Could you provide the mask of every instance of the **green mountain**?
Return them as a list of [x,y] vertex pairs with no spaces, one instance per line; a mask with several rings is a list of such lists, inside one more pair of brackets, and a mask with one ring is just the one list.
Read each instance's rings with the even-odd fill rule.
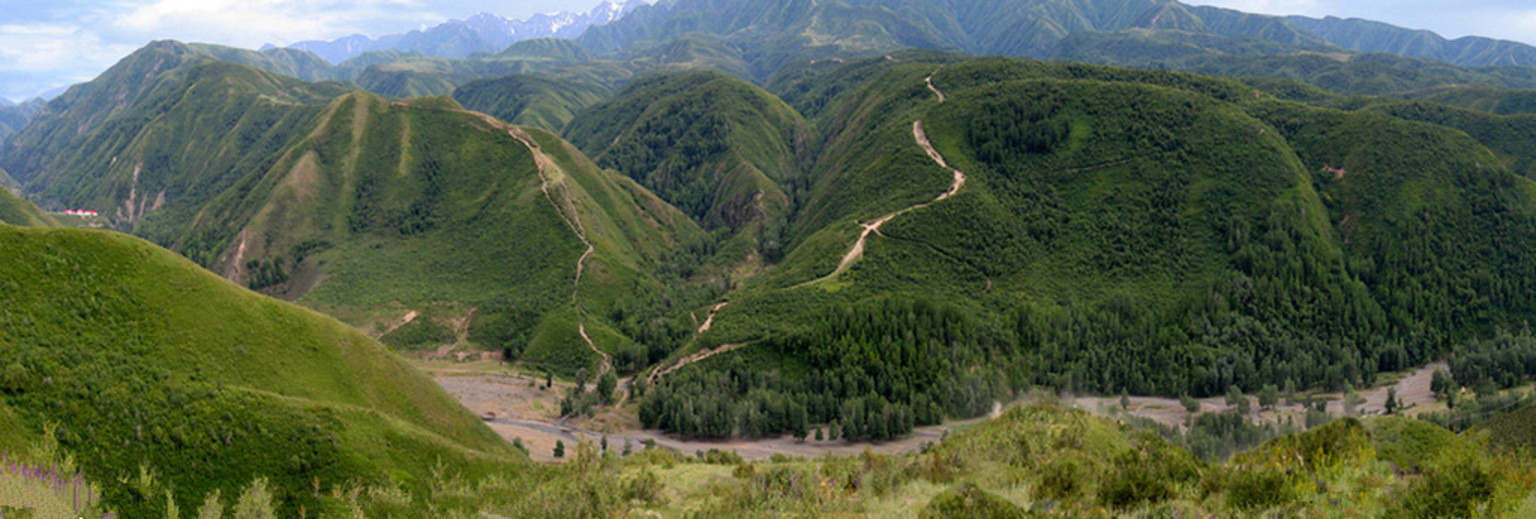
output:
[[[617,95],[587,110],[567,127],[566,136],[600,165],[628,175],[708,229],[723,228],[743,232],[752,243],[751,257],[760,252],[775,262],[793,203],[791,192],[802,180],[800,160],[809,148],[810,128],[797,112],[772,95],[744,82],[714,72],[659,73],[638,79]],[[740,258],[759,265],[762,259]]]
[[[651,304],[686,285],[657,278],[682,259],[672,253],[702,236],[694,223],[628,178],[600,169],[553,134],[509,126],[440,97],[392,103],[372,94],[285,78],[235,64],[192,59],[180,67],[146,75],[137,65],[160,62],[164,50],[153,46],[133,56],[97,81],[78,88],[68,100],[70,110],[40,116],[5,157],[5,164],[32,194],[59,204],[100,210],[119,228],[153,240],[243,285],[323,310],[376,333],[419,334],[413,341],[384,337],[398,347],[430,347],[414,328],[455,325],[449,339],[527,354],[522,360],[567,372],[607,365],[615,355],[625,361],[622,369],[638,369],[649,356],[644,347],[670,351],[671,343],[639,344],[636,339],[668,305]],[[101,122],[83,107],[110,104],[118,91],[154,90]],[[387,324],[410,312],[423,316],[419,323],[399,331]],[[76,136],[81,117],[95,123]]]
[[1413,58],[1427,58],[1458,65],[1481,67],[1486,66],[1536,66],[1536,47],[1516,42],[1473,36],[1449,40],[1430,31],[1406,29],[1379,22],[1359,19],[1343,19],[1331,16],[1320,19],[1292,16],[1286,18],[1290,23],[1320,36],[1335,45],[1354,50],[1372,53],[1384,53]]
[[1157,0],[983,0],[978,2],[865,0],[842,2],[793,1],[749,2],[738,0],[682,0],[671,3],[639,7],[623,20],[589,29],[578,41],[589,48],[609,52],[634,45],[666,41],[694,31],[730,37],[746,42],[756,38],[771,50],[779,38],[811,45],[834,45],[849,50],[887,50],[900,47],[931,49],[962,49],[969,53],[1049,57],[1058,43],[1073,33],[1099,31],[1110,32],[1133,28],[1177,30],[1227,36],[1251,36],[1294,46],[1327,46],[1327,41],[1280,18]]
[[1536,115],[1496,115],[1485,112],[1420,101],[1410,102],[1390,102],[1372,106],[1368,109],[1406,120],[1423,122],[1456,129],[1464,132],[1492,151],[1509,170],[1525,177],[1536,179],[1536,150],[1528,144],[1536,138]]
[[[827,135],[811,170],[815,182],[792,220],[788,253],[770,272],[732,295],[698,346],[742,345],[671,375],[641,405],[647,424],[696,435],[789,431],[790,422],[754,422],[751,427],[721,425],[725,415],[681,413],[681,399],[694,399],[694,409],[744,405],[763,413],[792,401],[804,406],[811,423],[855,423],[852,436],[878,439],[949,416],[981,415],[1011,391],[1033,384],[1106,393],[1218,394],[1230,387],[1364,385],[1378,372],[1420,364],[1477,336],[1524,321],[1535,309],[1517,294],[1536,280],[1536,258],[1519,245],[1533,239],[1536,192],[1495,153],[1460,130],[1391,117],[1378,110],[1349,112],[1275,100],[1241,83],[1194,75],[998,59],[966,60],[903,52],[886,58],[811,68],[776,86]],[[1519,165],[1512,147],[1502,155]]]
[[23,128],[43,107],[45,103],[38,98],[25,103],[10,105],[0,105],[0,143],[4,143],[11,135]]
[[253,294],[203,270],[180,256],[133,238],[99,231],[21,229],[0,224],[0,266],[5,312],[0,317],[0,363],[5,366],[4,394],[0,396],[0,415],[7,417],[0,444],[14,446],[56,440],[92,481],[103,482],[104,500],[124,516],[164,516],[167,490],[173,489],[181,510],[195,509],[210,491],[233,497],[255,477],[267,477],[285,515],[345,509],[345,500],[330,496],[359,482],[394,481],[406,489],[424,489],[433,466],[480,471],[519,465],[520,455],[437,386],[375,342],[329,317]]
[[333,84],[313,84],[183,52],[184,48],[158,43],[132,55],[94,81],[76,87],[48,106],[26,130],[16,136],[0,164],[37,199],[75,208],[92,208],[113,219],[118,228],[172,246],[191,224],[198,210],[251,172],[269,168],[287,142],[305,129],[327,100],[347,90]]
[[332,101],[308,132],[285,149],[272,167],[252,176],[202,209],[176,249],[237,281],[348,317],[353,323],[368,324],[396,305],[464,320],[468,339],[485,346],[524,352],[524,360],[573,372],[636,345],[609,319],[615,308],[664,291],[653,276],[667,252],[699,231],[686,218],[628,179],[600,169],[558,137],[536,130],[508,126],[480,114],[465,112],[448,99],[424,99],[396,105],[368,93],[354,93]]
[[574,62],[589,61],[598,57],[593,53],[569,40],[556,38],[540,38],[515,42],[497,55],[500,57],[526,59],[544,59],[560,62]]
[[1405,93],[1403,97],[1482,111],[1502,115],[1536,114],[1536,90],[1525,90],[1467,86],[1451,86],[1441,88]]
[[58,225],[52,218],[30,202],[12,193],[6,185],[8,178],[4,176],[4,171],[0,169],[0,223],[26,227],[47,227]]
[[454,89],[453,98],[468,109],[488,114],[517,125],[535,127],[559,133],[583,110],[609,97],[612,93],[603,86],[580,80],[562,80],[533,75],[511,75],[498,78],[475,80]]

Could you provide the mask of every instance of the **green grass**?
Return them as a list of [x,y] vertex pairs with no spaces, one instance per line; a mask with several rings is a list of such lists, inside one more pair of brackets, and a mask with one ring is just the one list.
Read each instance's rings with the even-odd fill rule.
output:
[[[479,472],[516,463],[518,456],[499,438],[437,386],[376,343],[333,319],[245,291],[162,249],[132,238],[96,231],[2,229],[6,315],[0,319],[0,362],[7,372],[4,402],[21,422],[12,433],[36,441],[45,425],[55,423],[58,440],[94,482],[136,478],[142,466],[177,491],[183,509],[191,509],[210,490],[233,495],[256,474],[269,478],[288,511],[320,505],[311,494],[314,479],[327,488],[390,478],[410,488],[424,488],[420,475],[436,462]],[[163,495],[112,485],[103,490],[107,503],[124,515],[148,514],[164,505]]]
[[49,215],[40,210],[37,206],[13,193],[0,182],[0,222],[17,226],[37,227],[58,226],[57,222]]

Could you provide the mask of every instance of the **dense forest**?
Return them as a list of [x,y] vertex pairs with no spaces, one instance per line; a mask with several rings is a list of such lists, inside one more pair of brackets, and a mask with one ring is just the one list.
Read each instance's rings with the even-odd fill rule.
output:
[[[641,423],[692,437],[726,438],[736,434],[751,437],[790,434],[805,438],[811,427],[829,423],[826,434],[833,438],[881,441],[905,435],[915,426],[937,424],[946,417],[973,417],[987,413],[1013,390],[996,360],[999,355],[979,337],[974,320],[958,309],[926,302],[889,300],[848,309],[834,309],[816,321],[808,334],[769,340],[752,346],[758,353],[726,356],[711,363],[709,369],[685,369],[646,392],[639,409]],[[776,368],[775,358],[798,360],[795,373]]]

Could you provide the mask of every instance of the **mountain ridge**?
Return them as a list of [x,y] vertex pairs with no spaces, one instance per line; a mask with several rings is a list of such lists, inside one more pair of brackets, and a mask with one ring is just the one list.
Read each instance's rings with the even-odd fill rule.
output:
[[476,53],[495,53],[518,41],[547,37],[574,38],[591,26],[605,24],[620,18],[640,5],[646,5],[646,0],[627,0],[621,4],[615,1],[605,1],[586,12],[561,12],[553,14],[536,14],[525,20],[515,20],[483,12],[462,20],[451,20],[428,29],[373,37],[358,34],[328,41],[301,41],[285,47],[310,51],[337,65],[359,55],[374,51],[388,50],[421,52],[425,55],[445,57],[466,57]]

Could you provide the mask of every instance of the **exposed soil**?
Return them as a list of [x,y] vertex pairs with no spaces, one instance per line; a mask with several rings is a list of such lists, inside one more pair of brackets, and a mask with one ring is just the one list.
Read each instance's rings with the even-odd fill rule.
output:
[[383,337],[414,321],[420,314],[416,310],[411,310],[400,318],[387,323],[374,334],[370,334],[375,340]]
[[721,302],[711,309],[706,319],[699,327],[697,331],[698,334],[702,334],[708,331],[711,327],[716,314],[730,303],[726,302]]
[[878,443],[834,441],[797,440],[790,436],[760,439],[741,439],[725,441],[688,440],[653,430],[642,430],[628,417],[620,424],[591,420],[580,423],[568,423],[558,417],[559,397],[569,387],[559,384],[548,390],[541,390],[542,381],[526,376],[477,375],[440,372],[433,378],[446,390],[467,407],[482,417],[492,429],[510,441],[514,438],[520,439],[536,461],[559,461],[552,454],[556,441],[564,442],[568,452],[572,452],[577,443],[584,440],[598,442],[606,434],[611,450],[621,450],[627,438],[637,452],[646,440],[652,440],[660,446],[687,454],[712,449],[735,451],[746,459],[765,459],[777,454],[805,457],[815,457],[830,453],[836,455],[855,455],[867,449],[877,453],[892,454],[919,451],[925,442],[938,442],[948,430],[966,427],[985,420],[984,418],[919,428],[910,435],[898,440]]
[[[991,416],[919,428],[903,439],[879,443],[801,440],[788,436],[774,438],[715,441],[685,439],[653,430],[641,430],[631,410],[608,410],[595,418],[569,422],[558,416],[560,396],[570,389],[570,384],[557,382],[552,389],[542,390],[542,380],[530,375],[491,374],[491,363],[471,363],[462,368],[428,368],[438,383],[464,405],[482,417],[491,428],[509,440],[520,438],[536,461],[557,461],[552,454],[556,440],[564,442],[568,451],[582,440],[598,442],[606,435],[611,449],[622,450],[626,438],[637,451],[647,439],[655,441],[658,445],[687,454],[710,449],[733,450],[748,459],[765,459],[777,454],[810,458],[830,453],[836,455],[855,455],[867,449],[875,453],[894,454],[919,451],[925,442],[939,442],[947,431],[958,431],[998,416],[1004,407],[999,405]],[[1445,369],[1443,361],[1420,368],[1391,384],[1360,392],[1366,401],[1359,409],[1360,414],[1383,413],[1387,389],[1395,387],[1408,415],[1418,408],[1432,408],[1435,400],[1429,386],[1434,369]],[[1177,399],[1154,397],[1130,397],[1130,414],[1181,428],[1188,416]],[[1259,410],[1255,401],[1250,419],[1275,423],[1289,416],[1300,424],[1304,410],[1298,405],[1281,405],[1272,410]],[[1106,412],[1119,407],[1119,397],[1082,397],[1069,400],[1074,405],[1085,410]],[[1224,412],[1230,410],[1223,397],[1200,399],[1201,412]],[[1333,399],[1328,410],[1336,415],[1343,413],[1339,395],[1323,395]]]
[[[1388,389],[1396,388],[1396,397],[1404,411],[1412,415],[1415,407],[1429,407],[1437,401],[1430,387],[1434,370],[1448,368],[1445,362],[1437,362],[1422,367],[1391,384],[1357,392],[1366,400],[1355,412],[1364,415],[1384,413]],[[1148,418],[1169,426],[1184,427],[1188,414],[1178,399],[1131,396],[1129,414],[1139,417]],[[1249,395],[1252,419],[1265,422],[1279,422],[1290,416],[1298,424],[1304,420],[1305,410],[1301,405],[1280,404],[1271,410],[1261,410],[1254,395]],[[1102,410],[1119,409],[1119,397],[1078,397],[1072,400],[1077,407],[1089,410]],[[1231,411],[1232,407],[1227,405],[1224,397],[1198,399],[1202,413]],[[1337,416],[1344,414],[1342,394],[1318,395],[1330,399],[1326,410]]]

